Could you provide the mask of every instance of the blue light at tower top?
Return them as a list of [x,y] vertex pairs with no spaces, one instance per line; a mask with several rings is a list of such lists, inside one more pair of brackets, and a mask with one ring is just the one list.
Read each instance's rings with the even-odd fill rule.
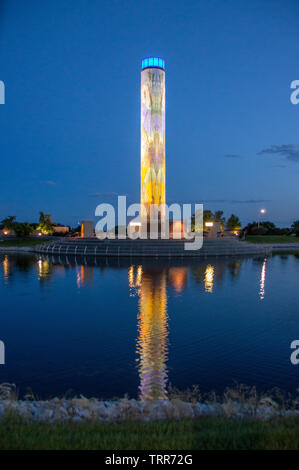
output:
[[142,65],[141,67],[142,69],[156,67],[165,70],[165,62],[163,59],[156,57],[149,57],[151,58],[146,58],[142,60]]

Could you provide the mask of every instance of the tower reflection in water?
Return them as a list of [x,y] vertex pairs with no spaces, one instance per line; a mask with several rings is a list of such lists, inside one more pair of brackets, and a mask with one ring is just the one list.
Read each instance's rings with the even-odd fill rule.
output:
[[168,327],[167,304],[166,282],[167,282],[166,270],[160,270],[131,266],[128,272],[130,295],[139,295],[138,326],[138,337],[137,342],[138,366],[140,378],[140,382],[139,391],[141,400],[146,400],[165,399],[167,395],[166,389],[167,381],[167,369],[166,365],[168,350]]

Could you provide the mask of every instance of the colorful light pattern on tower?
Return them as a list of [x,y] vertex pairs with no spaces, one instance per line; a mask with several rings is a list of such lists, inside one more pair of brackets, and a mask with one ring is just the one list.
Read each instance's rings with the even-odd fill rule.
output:
[[165,69],[165,61],[155,57],[142,60],[141,83],[141,185],[142,223],[149,219],[151,205],[156,205],[165,204]]

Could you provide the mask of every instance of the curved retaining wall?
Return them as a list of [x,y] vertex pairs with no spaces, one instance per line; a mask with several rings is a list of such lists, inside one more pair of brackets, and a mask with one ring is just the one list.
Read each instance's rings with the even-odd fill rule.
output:
[[272,249],[268,246],[248,243],[235,240],[205,240],[203,246],[200,250],[184,250],[184,240],[113,240],[83,239],[66,239],[63,241],[47,243],[35,247],[35,251],[39,253],[57,255],[70,255],[128,257],[166,257],[171,258],[188,257],[227,256],[236,255],[242,255],[271,254]]

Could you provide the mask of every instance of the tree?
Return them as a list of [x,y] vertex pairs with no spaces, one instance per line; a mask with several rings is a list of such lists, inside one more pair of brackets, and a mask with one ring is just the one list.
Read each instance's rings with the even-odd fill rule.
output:
[[50,222],[52,225],[53,223],[51,219],[52,215],[50,214],[45,214],[44,212],[40,211],[40,215],[39,222],[41,223]]
[[[213,213],[209,210],[204,210],[203,213],[203,227],[205,223],[205,222],[214,221],[215,218]],[[194,213],[191,217],[191,231],[194,232],[195,230],[195,215]]]
[[209,210],[204,210],[203,213],[203,220],[204,224],[206,222],[211,222],[215,220],[215,217],[213,213]]
[[296,237],[299,237],[299,220],[297,220],[293,222],[292,227],[291,225],[292,232],[296,234]]
[[[223,229],[223,226],[225,222],[225,218],[223,215],[224,211],[219,210],[214,213],[210,210],[204,210],[203,213],[203,225],[204,227],[206,222],[221,222]],[[195,215],[192,215],[191,220],[191,231],[195,231]]]
[[268,234],[269,230],[264,225],[260,224],[260,226],[256,225],[255,224],[252,228],[251,226],[250,233],[252,235],[264,235]]
[[7,218],[3,219],[1,223],[4,229],[6,229],[8,231],[13,230],[16,218],[15,216],[8,216]]
[[10,216],[5,219],[3,219],[1,223],[2,223],[4,230],[6,230],[9,232],[13,231],[17,237],[26,237],[30,235],[34,230],[33,226],[30,223],[26,222],[22,223],[16,221],[16,217],[14,216]]
[[261,226],[267,229],[269,233],[270,232],[275,232],[276,227],[275,224],[269,221],[262,221],[264,222],[260,222],[260,226]]
[[28,237],[34,230],[34,229],[30,223],[26,222],[22,223],[18,222],[15,222],[13,228],[14,231],[17,237]]
[[243,230],[246,230],[246,234],[249,235],[266,235],[264,234],[271,235],[289,235],[292,230],[288,228],[280,228],[276,227],[274,223],[269,221],[266,221],[260,222],[259,227],[257,222],[255,221],[253,222],[248,224],[246,228]]
[[51,219],[51,214],[46,214],[42,212],[40,212],[39,225],[37,226],[37,230],[41,232],[42,234],[47,235],[51,235],[53,232],[53,223]]
[[229,219],[228,219],[226,224],[226,228],[230,230],[240,230],[241,226],[241,224],[240,220],[236,215],[232,214]]
[[225,223],[225,217],[223,217],[223,211],[219,210],[217,212],[216,210],[214,217],[216,222],[220,222]]
[[219,210],[217,211],[215,211],[214,218],[215,222],[221,223],[220,224],[221,230],[222,232],[225,224],[225,217],[223,215],[223,211]]

